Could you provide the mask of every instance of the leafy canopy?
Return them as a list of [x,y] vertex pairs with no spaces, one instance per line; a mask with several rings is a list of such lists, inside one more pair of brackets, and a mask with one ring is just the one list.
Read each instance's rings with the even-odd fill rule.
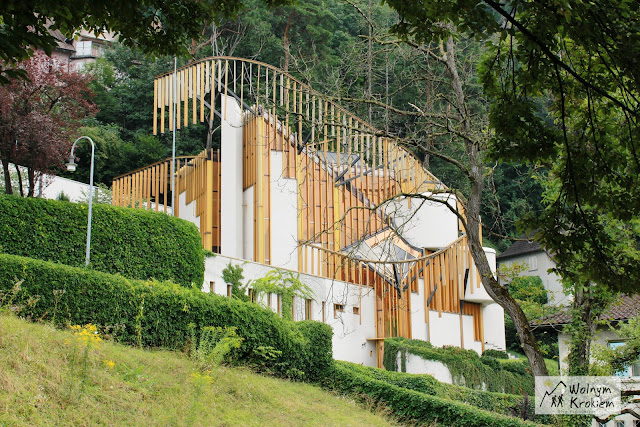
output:
[[435,35],[446,36],[455,31],[468,34],[485,41],[487,50],[480,76],[485,92],[491,101],[490,122],[494,132],[491,155],[500,161],[527,162],[550,169],[550,187],[545,195],[547,208],[542,214],[527,221],[529,229],[538,229],[537,238],[548,249],[554,251],[561,270],[575,281],[590,280],[619,289],[628,289],[640,275],[639,235],[635,220],[640,216],[640,157],[637,137],[640,133],[640,7],[637,2],[622,0],[603,2],[568,0],[549,3],[512,0],[498,3],[492,0],[470,0],[415,2],[386,0],[401,16],[395,30],[404,37],[426,40]]
[[[57,42],[49,30],[58,30],[67,37],[72,37],[76,31],[82,28],[96,34],[107,32],[114,32],[124,44],[136,45],[148,53],[160,53],[174,55],[182,55],[187,53],[187,44],[190,40],[199,38],[203,25],[224,17],[234,16],[242,7],[242,0],[177,0],[169,2],[159,0],[141,1],[116,0],[78,1],[45,0],[17,1],[4,0],[0,6],[0,58],[5,64],[0,72],[0,83],[7,83],[7,78],[22,74],[6,66],[28,59],[38,47],[50,55]],[[264,0],[270,5],[286,3],[286,0]]]

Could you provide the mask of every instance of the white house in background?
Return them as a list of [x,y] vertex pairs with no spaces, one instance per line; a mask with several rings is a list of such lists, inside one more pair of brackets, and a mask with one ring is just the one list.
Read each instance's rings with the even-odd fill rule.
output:
[[[292,313],[295,320],[312,319],[332,325],[334,358],[381,367],[384,338],[398,336],[426,340],[437,346],[454,345],[481,352],[486,348],[505,349],[503,309],[487,295],[471,257],[465,235],[455,213],[460,207],[454,195],[409,152],[324,96],[278,69],[259,62],[234,58],[206,58],[154,79],[154,132],[174,131],[198,122],[207,122],[222,150],[206,150],[197,156],[177,158],[173,184],[170,158],[113,179],[113,204],[174,213],[199,227],[204,247],[218,254],[206,260],[204,291],[227,295],[229,290],[221,272],[230,264],[242,266],[245,279],[257,279],[276,269],[297,275],[313,291],[313,299],[294,297]],[[277,312],[282,311],[280,296],[271,294],[258,301]],[[425,202],[408,194],[431,195],[435,201]],[[489,263],[495,267],[495,251],[486,248]]]
[[[542,248],[538,242],[532,240],[528,241],[516,241],[505,251],[497,256],[497,260],[498,268],[523,263],[526,269],[519,276],[537,276],[541,278],[544,287],[548,292],[549,300],[549,304],[559,306],[565,306],[571,303],[571,299],[564,293],[560,277],[556,274],[548,271],[556,266],[555,262],[551,258],[547,252]],[[505,280],[501,278],[501,284],[506,284]]]
[[[640,295],[627,296],[623,295],[619,300],[612,303],[608,310],[600,316],[600,320],[608,324],[598,326],[591,345],[614,347],[621,346],[624,342],[617,332],[618,325],[640,315]],[[566,332],[564,328],[572,320],[567,309],[532,323],[533,327],[547,329],[556,331],[558,336],[559,358],[560,370],[562,374],[566,374],[568,370],[568,359],[571,334]],[[594,427],[604,426],[611,427],[640,427],[640,420],[626,413],[606,423],[593,422]],[[624,381],[640,382],[640,360],[633,364],[624,372],[618,374]],[[640,413],[640,408],[636,411]]]
[[117,36],[108,32],[97,36],[82,29],[72,38],[67,37],[58,30],[50,30],[51,35],[55,38],[56,44],[50,56],[58,67],[64,68],[67,72],[80,71],[86,64],[94,61],[99,57],[117,40]]

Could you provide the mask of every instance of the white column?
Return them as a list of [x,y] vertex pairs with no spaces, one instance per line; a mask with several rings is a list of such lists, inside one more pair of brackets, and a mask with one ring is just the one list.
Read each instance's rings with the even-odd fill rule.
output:
[[242,139],[243,135],[242,128],[243,122],[242,111],[237,101],[229,96],[221,95],[221,101],[220,112],[223,117],[221,131],[221,253],[228,256],[242,258],[243,254],[243,214],[242,165]]

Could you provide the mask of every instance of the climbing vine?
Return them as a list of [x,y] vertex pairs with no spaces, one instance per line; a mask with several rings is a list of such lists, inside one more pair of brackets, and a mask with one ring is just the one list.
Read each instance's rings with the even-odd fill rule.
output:
[[242,284],[241,280],[244,279],[243,272],[243,268],[238,265],[233,266],[230,262],[227,267],[222,270],[222,276],[225,283],[232,285],[231,292],[231,296],[242,301],[249,302],[249,297],[246,293],[247,285]]
[[295,274],[290,271],[284,271],[275,269],[268,272],[265,277],[249,282],[248,286],[252,287],[255,300],[258,301],[260,297],[269,293],[273,293],[281,296],[281,307],[282,317],[289,320],[293,320],[292,311],[293,297],[297,296],[304,299],[313,299],[314,293],[309,287],[300,281],[299,274]]

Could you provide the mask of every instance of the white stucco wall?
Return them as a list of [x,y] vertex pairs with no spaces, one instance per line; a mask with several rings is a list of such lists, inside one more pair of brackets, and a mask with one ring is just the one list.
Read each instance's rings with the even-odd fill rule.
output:
[[242,144],[243,133],[242,129],[243,121],[242,111],[236,100],[221,94],[221,111],[226,112],[226,120],[222,119],[221,132],[221,210],[221,250],[224,255],[239,257],[243,257],[243,224],[242,217],[243,213]]
[[[325,301],[325,322],[333,328],[333,355],[335,359],[349,361],[363,364],[367,366],[376,366],[375,342],[368,339],[375,337],[375,303],[372,289],[362,288],[344,283],[306,274],[300,274],[300,280],[312,289],[315,296],[312,306],[312,320],[322,321],[322,302]],[[274,267],[225,256],[218,255],[205,259],[205,273],[203,291],[208,292],[210,282],[214,281],[214,292],[221,295],[227,295],[227,287],[222,278],[222,271],[229,263],[242,266],[245,284],[250,280],[265,276]],[[304,317],[304,301],[296,297],[294,301],[294,318],[301,321]],[[334,304],[340,304],[344,306],[344,312],[334,313]],[[271,299],[271,307],[275,312],[276,308],[277,295],[273,295]],[[353,307],[359,307],[360,314],[354,314]]]
[[252,261],[254,260],[254,186],[252,186],[243,192],[243,215],[242,219],[243,227],[243,255],[241,258]]
[[199,230],[200,224],[200,217],[195,215],[196,209],[196,202],[195,200],[188,204],[186,204],[186,192],[179,193],[178,209],[179,217],[196,225]]
[[68,197],[71,202],[88,202],[89,189],[89,185],[80,182],[57,176],[51,175],[43,175],[40,179],[36,188],[36,196],[48,199],[56,199],[60,193],[64,193]]
[[[415,247],[434,249],[442,248],[448,245],[458,237],[458,218],[450,211],[448,207],[441,203],[413,198],[411,202],[411,208],[409,208],[407,198],[389,206],[387,212],[392,214],[394,218],[394,223],[406,240]],[[454,195],[444,194],[426,194],[432,197],[448,202],[450,206],[455,208],[456,200]]]
[[496,303],[492,303],[483,307],[483,322],[484,330],[485,350],[488,349],[506,350],[506,343],[504,325],[504,309]]
[[418,279],[418,285],[419,293],[411,293],[411,306],[412,310],[411,315],[412,336],[411,338],[425,341],[429,341],[429,329],[428,325],[425,321],[424,308],[424,280],[421,278]]
[[[427,374],[431,375],[439,381],[450,384],[453,384],[453,379],[449,369],[442,362],[429,360],[425,360],[418,356],[408,353],[406,355],[406,373],[415,374]],[[401,355],[399,351],[397,358],[397,366],[401,369]]]
[[293,179],[286,179],[282,177],[283,163],[283,152],[271,151],[270,156],[270,167],[271,173],[270,182],[272,213],[270,218],[271,230],[271,265],[292,269],[298,269],[297,236],[298,215],[297,208],[297,181]]

